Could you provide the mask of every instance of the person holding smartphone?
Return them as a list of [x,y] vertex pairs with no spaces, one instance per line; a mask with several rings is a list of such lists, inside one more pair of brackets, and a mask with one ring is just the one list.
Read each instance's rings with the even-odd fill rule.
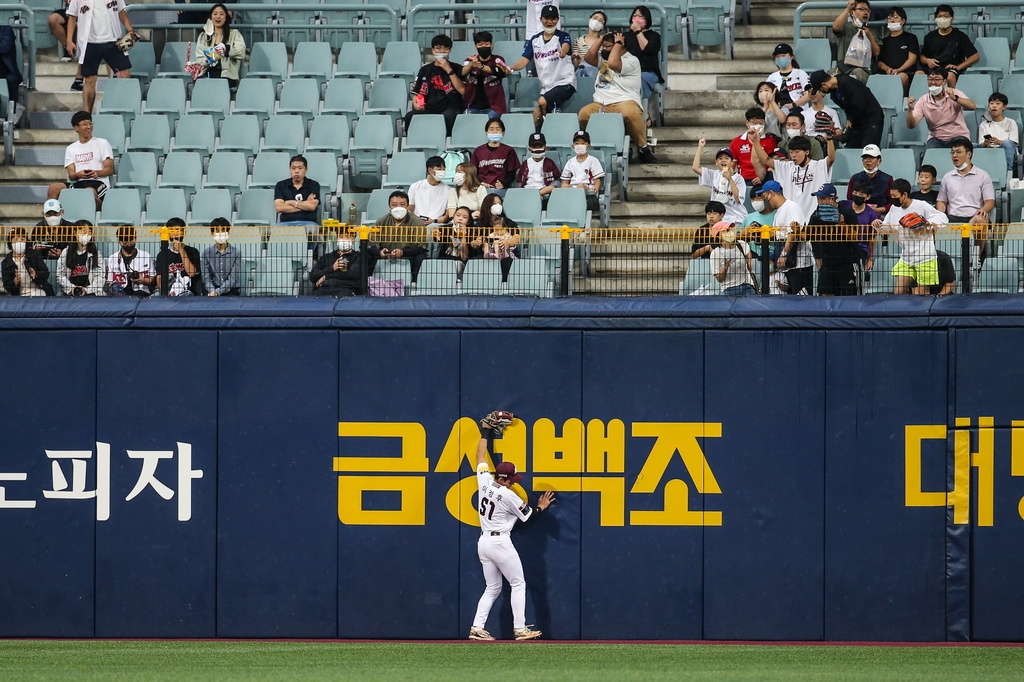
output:
[[136,245],[136,228],[130,225],[122,225],[117,228],[117,239],[121,248],[108,258],[107,282],[110,295],[121,296],[149,297],[156,282],[156,272],[151,254],[144,250],[138,249]]

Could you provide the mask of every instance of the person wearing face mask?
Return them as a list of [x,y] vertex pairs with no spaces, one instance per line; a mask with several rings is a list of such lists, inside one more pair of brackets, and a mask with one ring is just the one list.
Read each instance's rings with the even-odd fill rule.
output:
[[756,162],[763,173],[763,166],[757,161],[758,157],[753,154],[752,134],[756,132],[760,144],[767,154],[773,153],[776,149],[775,139],[765,134],[765,124],[763,112],[757,108],[751,108],[746,111],[745,116],[747,129],[743,134],[733,139],[729,146],[730,153],[737,162],[739,172],[746,182],[751,183],[760,182],[758,171],[754,166]]
[[922,201],[910,199],[910,182],[900,177],[894,181],[891,191],[892,207],[884,218],[875,221],[872,225],[877,232],[894,234],[901,245],[901,255],[892,272],[895,279],[894,294],[912,293],[925,295],[930,293],[930,287],[939,284],[938,263],[934,237],[936,227],[947,225],[949,221],[944,213]]
[[946,71],[942,68],[938,67],[929,70],[927,78],[929,93],[918,100],[912,96],[908,98],[908,107],[906,115],[906,127],[913,129],[923,120],[927,123],[929,137],[926,144],[927,148],[948,148],[956,138],[971,136],[963,112],[976,110],[976,104],[962,92],[947,85]]
[[453,215],[455,210],[462,205],[469,208],[474,219],[479,216],[481,203],[488,193],[487,189],[479,180],[476,167],[470,163],[462,163],[457,166],[453,179],[453,185],[448,192],[448,214]]
[[604,30],[608,22],[607,15],[601,11],[596,11],[591,16],[588,22],[588,31],[574,40],[572,48],[572,57],[573,63],[577,70],[575,75],[579,78],[596,78],[598,74],[597,67],[584,61],[585,56],[593,45],[601,43]]
[[887,21],[888,35],[882,40],[876,66],[877,73],[901,76],[905,95],[909,92],[910,82],[921,51],[917,36],[910,32],[903,30],[908,18],[906,12],[902,7],[894,7],[889,10]]
[[831,169],[835,159],[835,148],[832,141],[828,139],[826,159],[816,161],[810,158],[811,144],[807,137],[798,137],[791,140],[789,161],[776,159],[767,155],[759,145],[753,145],[760,162],[765,168],[773,171],[773,178],[782,188],[784,195],[803,209],[805,220],[815,210],[816,202],[813,193],[825,184],[831,182]]
[[567,160],[561,176],[563,188],[575,187],[586,190],[587,208],[596,214],[599,210],[599,198],[602,181],[605,175],[602,165],[598,159],[589,155],[590,135],[584,131],[578,131],[573,138],[573,151],[575,155]]
[[108,257],[107,272],[107,281],[108,295],[147,297],[151,295],[152,289],[156,282],[155,270],[151,253],[136,247],[137,236],[135,226],[123,225],[117,228],[116,235],[120,248]]
[[443,182],[445,174],[445,165],[443,159],[439,156],[432,156],[426,160],[426,178],[416,182],[411,185],[408,192],[409,210],[423,220],[425,224],[436,223],[446,223],[448,219],[448,209],[449,187]]
[[925,35],[922,45],[919,62],[920,68],[916,73],[924,75],[926,69],[942,68],[946,70],[946,84],[951,88],[955,86],[960,75],[966,72],[967,68],[980,60],[980,54],[966,33],[952,26],[954,15],[953,8],[946,4],[936,6],[935,15],[936,29]]
[[171,229],[169,242],[165,248],[163,244],[156,260],[157,288],[163,296],[182,296],[203,295],[202,281],[200,275],[200,255],[198,250],[183,243],[185,228],[185,221],[179,218],[170,218],[165,225]]
[[878,145],[866,145],[862,151],[862,162],[863,170],[852,175],[849,182],[847,192],[847,199],[852,201],[856,185],[864,185],[870,188],[870,197],[867,204],[881,214],[887,212],[891,206],[890,197],[890,191],[893,180],[892,176],[881,170],[882,153]]
[[477,223],[476,235],[469,243],[469,257],[495,258],[501,261],[502,281],[506,283],[513,259],[522,258],[519,247],[520,233],[517,223],[505,215],[502,198],[492,194],[486,198],[481,208],[481,215]]
[[521,188],[537,189],[541,197],[542,209],[546,209],[548,198],[555,187],[560,186],[560,170],[554,160],[550,159],[547,155],[545,135],[536,132],[528,138],[528,148],[531,156],[526,159],[520,168],[517,178],[517,182]]
[[[868,204],[871,197],[872,187],[864,182],[851,182],[851,199],[839,202],[839,208],[847,218],[847,223],[857,225],[857,259],[855,263],[855,270],[859,286],[870,278],[868,274],[873,268],[873,258],[875,246],[874,232],[871,227],[875,220],[884,215]],[[891,204],[885,207],[886,212]],[[887,195],[891,189],[886,189]]]
[[757,295],[756,283],[753,273],[752,251],[746,242],[738,238],[736,229],[731,222],[722,221],[715,224],[711,229],[711,236],[718,243],[710,254],[710,263],[711,271],[719,282],[721,295],[738,297],[753,296]]
[[780,138],[784,135],[783,128],[786,117],[786,111],[779,103],[779,92],[776,85],[768,81],[762,81],[756,87],[754,93],[754,100],[756,104],[763,111],[763,133]]
[[773,180],[764,183],[754,190],[754,195],[775,211],[773,222],[775,241],[781,244],[776,261],[777,270],[786,274],[785,280],[788,286],[787,293],[791,295],[810,295],[813,291],[813,256],[810,244],[806,240],[804,226],[807,222],[808,212],[795,202],[785,196],[781,185]]
[[106,278],[104,257],[98,250],[93,240],[93,226],[88,220],[82,220],[73,224],[77,237],[77,243],[66,247],[62,252],[57,262],[57,279],[64,296],[105,296],[103,289]]
[[507,112],[506,98],[502,81],[511,71],[503,57],[493,54],[493,41],[492,34],[486,30],[474,34],[474,42],[477,53],[468,57],[462,65],[461,76],[465,83],[464,100],[467,113],[487,114],[489,118],[496,118]]
[[778,70],[767,77],[767,82],[775,85],[778,90],[777,101],[787,112],[806,105],[810,101],[809,82],[809,75],[801,69],[793,54],[793,49],[790,45],[783,43],[776,46],[772,55]]
[[533,61],[541,87],[541,93],[533,113],[536,130],[540,130],[545,116],[548,112],[556,110],[569,100],[576,91],[576,81],[575,70],[570,54],[572,42],[568,33],[558,30],[559,14],[557,7],[552,4],[546,4],[540,12],[540,21],[543,29],[534,34],[527,30],[528,39],[525,44],[523,55],[510,68],[515,71],[523,70]]
[[424,245],[427,241],[426,223],[411,210],[410,197],[404,191],[396,190],[389,195],[389,212],[375,221],[375,226],[381,228],[382,240],[376,255],[381,258],[394,259],[404,258],[410,261],[411,281],[415,282],[420,268],[427,255]]
[[412,104],[405,118],[405,126],[408,131],[412,117],[419,114],[442,114],[446,122],[447,133],[450,137],[457,115],[465,110],[463,96],[466,86],[462,79],[463,67],[454,67],[450,64],[449,59],[453,44],[451,38],[444,35],[436,35],[431,42],[433,61],[421,67],[412,86]]
[[[314,288],[313,292],[314,296],[323,296],[344,297],[360,295],[362,283],[362,262],[359,251],[355,250],[355,239],[351,233],[341,232],[335,240],[336,249],[326,253],[318,258],[310,272],[309,279]],[[368,244],[366,256],[368,275],[372,275],[377,261],[383,255],[376,245]]]
[[859,148],[870,144],[881,145],[885,122],[885,114],[877,99],[867,86],[855,78],[843,74],[831,75],[822,70],[811,73],[810,82],[812,91],[819,91],[830,95],[834,103],[845,111],[848,120],[842,135],[836,137],[848,148]]
[[595,85],[594,102],[582,108],[577,116],[581,129],[585,130],[591,116],[598,112],[618,113],[622,115],[627,133],[637,148],[637,163],[656,163],[656,159],[647,142],[647,128],[644,122],[641,95],[641,68],[639,60],[625,50],[623,33],[608,33],[603,36],[600,43],[592,45],[585,56],[585,62],[599,67]]
[[59,258],[63,249],[72,245],[69,240],[73,232],[74,223],[67,221],[64,217],[64,211],[58,199],[47,199],[43,205],[43,220],[37,222],[32,231],[31,238],[33,243],[31,249],[43,258]]
[[502,142],[505,129],[504,122],[499,118],[489,120],[484,124],[488,142],[476,148],[471,154],[470,161],[476,168],[481,182],[490,192],[504,196],[505,191],[513,182],[520,167],[520,163],[515,150],[510,146]]
[[[464,263],[469,258],[468,245],[471,229],[472,217],[470,209],[464,205],[453,210],[452,225],[435,228],[432,232],[433,241],[437,246],[437,257],[443,259],[458,260]],[[458,272],[458,279],[461,280],[461,266]]]
[[817,294],[821,296],[853,296],[859,293],[858,280],[855,268],[858,253],[856,220],[851,211],[840,206],[834,184],[826,183],[812,195],[817,199],[817,207],[808,220],[808,233],[814,258],[819,271]]
[[848,75],[865,84],[872,70],[872,60],[879,56],[881,37],[876,29],[868,26],[871,15],[871,7],[868,0],[849,0],[847,6],[837,17],[832,26],[832,30],[837,46],[837,66],[840,74]]
[[210,231],[214,241],[214,245],[207,247],[202,254],[202,279],[209,296],[236,296],[240,294],[239,284],[242,262],[240,250],[229,243],[231,226],[228,220],[221,217],[210,222]]
[[819,90],[810,90],[810,101],[808,106],[803,108],[801,112],[804,118],[805,129],[816,137],[825,137],[829,134],[837,135],[842,133],[842,126],[836,110],[824,104],[824,93]]
[[664,91],[664,79],[661,72],[661,35],[653,29],[653,19],[650,11],[645,5],[638,5],[631,13],[629,29],[624,36],[625,50],[639,59],[641,67],[642,93],[643,108],[647,127],[651,127],[653,122],[649,114],[649,102],[653,93]]
[[827,145],[827,135],[821,138],[808,136],[806,130],[804,123],[804,117],[800,109],[795,109],[786,116],[785,123],[784,134],[778,148],[784,150],[788,153],[790,150],[790,144],[793,139],[800,137],[807,137],[811,144],[811,156],[812,160],[820,160],[826,156],[822,145]]
[[991,176],[984,170],[972,164],[974,146],[967,137],[952,140],[950,152],[951,160],[954,168],[946,173],[941,179],[936,209],[947,215],[951,224],[969,224],[976,227],[975,245],[979,247],[980,261],[974,265],[977,269],[986,258],[985,248],[986,244],[985,230],[989,222],[989,215],[995,206],[995,193]]
[[719,149],[715,157],[715,169],[701,167],[701,159],[706,143],[706,139],[700,138],[692,166],[692,171],[699,176],[699,185],[710,188],[712,201],[721,203],[725,209],[724,219],[729,222],[741,223],[746,215],[744,203],[746,195],[746,184],[741,174],[737,173],[737,164],[728,148]]
[[4,288],[11,296],[54,296],[54,290],[48,281],[49,271],[44,259],[27,249],[28,234],[24,227],[13,227],[8,236],[8,244],[9,252],[0,264]]
[[[543,21],[545,8],[551,6],[555,13],[556,20],[560,6],[560,0],[528,0],[527,5],[525,28],[525,32],[527,37],[533,36],[543,31],[547,26]],[[561,29],[561,22],[557,21],[555,25],[557,29]]]

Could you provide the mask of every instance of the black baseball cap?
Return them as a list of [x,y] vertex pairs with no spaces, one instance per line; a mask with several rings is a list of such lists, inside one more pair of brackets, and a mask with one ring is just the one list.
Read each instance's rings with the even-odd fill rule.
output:
[[535,133],[529,136],[527,147],[531,148],[539,146],[546,146],[546,140],[545,136],[541,133]]
[[731,151],[730,147],[723,147],[717,151],[716,155],[716,159],[720,156],[725,155],[729,157],[730,159],[734,159],[734,156]]
[[832,78],[823,70],[817,70],[810,75],[809,80],[810,89],[813,91],[819,90],[823,84]]
[[542,8],[540,15],[541,18],[559,18],[559,11],[557,7],[553,5],[547,5]]
[[573,143],[581,139],[589,144],[591,141],[589,134],[585,131],[581,130],[577,131],[573,137]]
[[779,43],[774,49],[772,55],[773,57],[779,54],[793,54],[793,48],[789,44],[783,43]]

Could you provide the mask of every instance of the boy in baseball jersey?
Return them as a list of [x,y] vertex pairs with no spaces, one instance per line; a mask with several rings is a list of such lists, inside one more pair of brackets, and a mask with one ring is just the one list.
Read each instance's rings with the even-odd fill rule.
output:
[[496,467],[496,475],[492,476],[488,468],[488,440],[502,435],[504,429],[511,424],[514,418],[511,412],[498,410],[487,415],[481,422],[484,434],[477,449],[477,472],[481,534],[478,544],[478,556],[482,564],[486,587],[479,601],[469,639],[491,641],[496,639],[484,629],[491,607],[500,593],[502,576],[507,579],[511,587],[511,599],[515,640],[525,640],[539,637],[542,633],[525,625],[526,586],[520,558],[510,538],[510,533],[517,519],[525,522],[535,514],[542,512],[555,500],[550,490],[541,495],[535,509],[524,502],[510,487],[523,479],[512,462],[503,462]]

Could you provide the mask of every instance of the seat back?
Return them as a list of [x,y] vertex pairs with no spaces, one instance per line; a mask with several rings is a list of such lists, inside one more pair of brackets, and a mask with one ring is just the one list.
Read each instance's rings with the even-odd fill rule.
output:
[[728,17],[729,11],[728,5],[719,0],[688,0],[686,4],[686,16],[688,24],[689,42],[694,45],[709,46],[722,45],[725,41],[723,17]]
[[94,192],[89,189],[77,189],[70,188],[60,191],[59,200],[64,211],[64,219],[70,222],[75,222],[79,220],[87,220],[95,224],[96,220],[96,205]]
[[535,259],[517,259],[512,262],[507,282],[507,293],[511,295],[525,295],[546,298],[552,297],[554,293],[554,286],[551,273],[546,263]]
[[248,172],[246,153],[233,151],[219,151],[212,154],[207,171],[207,176],[204,187],[223,187],[236,194],[245,188]]
[[360,220],[365,224],[372,224],[389,212],[388,198],[392,190],[386,189],[373,189],[366,206],[365,217]]
[[351,119],[357,119],[363,114],[365,90],[362,82],[358,79],[346,78],[335,78],[328,83],[324,98],[322,113],[341,113],[349,115]]
[[165,115],[173,121],[177,121],[185,111],[186,99],[185,81],[181,79],[166,79],[158,79],[151,84],[147,93],[145,110],[147,114],[161,113]]
[[278,182],[289,177],[289,165],[292,154],[286,151],[263,151],[256,157],[253,167],[252,179],[249,184],[249,188],[274,188]]
[[1007,183],[1007,169],[1005,153],[1001,148],[991,148],[975,147],[973,153],[972,162],[981,169],[988,173],[992,179],[994,190],[998,192],[1004,189]]
[[836,151],[836,157],[832,167],[832,182],[837,185],[842,184],[848,184],[852,175],[859,172],[863,169],[861,158],[861,149],[840,149]]
[[126,127],[125,122],[121,115],[117,114],[97,114],[93,116],[93,136],[105,139],[110,143],[115,158],[121,155],[125,150]]
[[704,258],[690,258],[683,282],[682,295],[690,295],[699,291],[710,294],[716,295],[720,294],[720,285],[712,275],[710,265],[710,259]]
[[542,224],[542,202],[538,189],[512,188],[507,190],[503,203],[505,214],[522,228],[540,228]]
[[319,114],[312,122],[307,143],[307,152],[318,151],[331,152],[337,158],[348,154],[350,144],[351,128],[348,116],[336,114]]
[[97,225],[141,225],[141,199],[138,191],[132,188],[115,188],[108,189],[104,199],[103,209],[97,218]]
[[[923,159],[922,165],[931,165],[935,167],[937,171],[936,183],[941,183],[942,177],[948,172],[953,169],[953,165],[950,156],[949,150],[937,148],[926,149]],[[976,147],[975,152],[978,152]]]
[[184,189],[187,194],[194,194],[201,181],[203,173],[203,164],[201,155],[197,152],[185,151],[170,152],[166,158],[160,180],[160,187],[178,187]]
[[240,196],[238,206],[238,211],[235,221],[236,225],[255,225],[268,226],[274,224],[278,218],[274,209],[274,189],[251,188],[243,191]]
[[577,88],[574,94],[562,105],[557,110],[558,112],[576,114],[584,107],[594,102],[594,94],[596,78],[590,77],[577,77]]
[[567,225],[571,227],[583,228],[586,224],[586,193],[584,189],[578,188],[556,188],[550,193],[544,225]]
[[975,290],[979,293],[1017,293],[1019,288],[1019,278],[1018,259],[1014,257],[997,257],[986,259],[982,266],[978,284]]
[[880,74],[873,74],[869,76],[867,85],[885,112],[891,116],[903,110],[903,84],[901,79],[898,75]]
[[375,81],[371,88],[366,110],[367,113],[378,112],[386,112],[404,116],[409,106],[409,93],[405,80],[382,78]]
[[545,117],[541,132],[545,135],[548,149],[567,149],[571,148],[574,134],[579,130],[579,123],[576,114],[562,113],[558,114],[549,114]]
[[122,115],[127,130],[132,120],[140,114],[142,106],[141,87],[140,81],[129,78],[108,79],[98,111],[102,114],[106,113]]
[[972,65],[971,70],[976,73],[990,73],[991,84],[994,90],[998,81],[1005,74],[1009,73],[1011,68],[1011,53],[1009,41],[1004,37],[980,37],[973,42],[980,56],[979,61]]
[[170,146],[170,128],[168,120],[165,116],[158,114],[145,114],[136,118],[132,126],[132,131],[129,148],[130,151],[150,151],[162,156],[166,155]]
[[251,48],[247,78],[269,78],[275,85],[286,79],[288,72],[288,59],[286,45],[280,42],[256,42]]
[[150,83],[156,76],[157,70],[155,53],[152,42],[140,41],[135,44],[131,52],[131,71],[132,77],[140,79],[144,85]]
[[[333,152],[321,151],[307,152],[304,155],[307,160],[309,177],[317,181],[321,186],[322,192],[332,194],[337,193],[339,176],[337,158]],[[324,207],[324,197],[322,196],[317,198]]]
[[917,167],[917,155],[912,149],[906,149],[888,148],[883,151],[880,169],[894,178],[904,178],[913,185],[916,183]]
[[162,51],[159,66],[158,78],[183,78],[187,77],[191,79],[191,75],[184,71],[187,60],[188,42],[166,42]]
[[419,151],[395,153],[390,160],[382,188],[387,189],[395,189],[400,188],[408,190],[409,186],[418,181],[423,179],[426,159],[424,153]]
[[486,114],[460,114],[456,119],[451,135],[451,139],[448,149],[453,150],[465,150],[470,151],[487,142],[485,127],[489,119]]
[[359,120],[354,137],[354,147],[362,149],[380,149],[390,152],[392,148],[394,139],[394,130],[392,119],[385,115],[366,115]]
[[169,219],[176,218],[185,219],[187,211],[187,204],[183,188],[159,188],[153,190],[148,199],[146,209],[146,216],[143,222],[144,225],[165,225]]
[[500,293],[501,285],[501,262],[496,259],[489,259],[475,258],[468,261],[462,274],[462,287],[461,292],[465,294],[482,295],[496,295]]
[[441,114],[422,114],[413,117],[410,122],[406,137],[403,146],[403,151],[420,151],[429,156],[438,155],[446,149],[446,124],[444,118]]
[[230,89],[226,79],[218,78],[204,78],[196,81],[193,87],[189,108],[189,113],[200,113],[209,114],[213,119],[215,124],[219,124],[230,111]]
[[535,125],[531,114],[521,113],[510,113],[501,117],[505,127],[503,142],[517,150],[517,153],[522,156],[526,153],[529,138],[535,131]]
[[294,53],[291,78],[313,78],[319,84],[323,83],[333,75],[333,57],[330,45],[325,42],[304,42],[297,45]]
[[225,118],[222,128],[217,150],[240,151],[250,156],[254,155],[259,146],[260,130],[260,124],[257,116],[250,114],[233,114]]
[[254,77],[241,78],[236,94],[234,107],[232,111],[232,115],[243,114],[252,114],[257,116],[261,126],[269,117],[273,111],[276,98],[276,91],[273,82],[269,79]]
[[460,261],[448,259],[429,259],[424,261],[418,274],[416,287],[413,292],[416,295],[453,295],[459,292],[457,280]]
[[355,78],[364,84],[376,78],[378,69],[378,61],[375,47],[372,43],[364,42],[346,42],[342,46],[338,56],[335,78]]
[[261,151],[282,151],[294,155],[299,153],[304,149],[305,141],[305,124],[302,115],[284,114],[274,114],[268,122]]
[[136,187],[143,196],[156,186],[157,176],[157,160],[152,152],[126,152],[120,159],[117,175],[117,186]]
[[280,103],[277,113],[300,113],[304,118],[307,123],[318,112],[320,105],[320,87],[318,81],[312,78],[290,78],[285,81],[281,92]]
[[215,218],[224,218],[230,221],[233,213],[233,194],[227,189],[201,189],[196,192],[192,205],[192,212],[188,225],[209,225]]
[[832,62],[832,55],[830,43],[827,38],[802,38],[797,40],[794,49],[794,56],[803,70],[809,73],[818,70],[830,70]]
[[[993,83],[991,78],[988,74],[972,73],[966,73],[958,78],[956,88],[961,91],[982,109],[986,108],[989,96],[993,93]],[[966,117],[971,112],[964,112]]]
[[173,149],[197,151],[206,156],[212,155],[215,144],[216,130],[213,118],[210,114],[188,114],[181,118],[178,125],[173,143]]
[[379,77],[402,77],[407,80],[412,80],[418,72],[423,63],[419,43],[410,41],[391,41],[386,44],[380,67]]
[[541,94],[541,87],[539,78],[520,78],[515,88],[515,94],[510,111],[514,113],[528,113],[533,111],[536,107],[538,99]]

